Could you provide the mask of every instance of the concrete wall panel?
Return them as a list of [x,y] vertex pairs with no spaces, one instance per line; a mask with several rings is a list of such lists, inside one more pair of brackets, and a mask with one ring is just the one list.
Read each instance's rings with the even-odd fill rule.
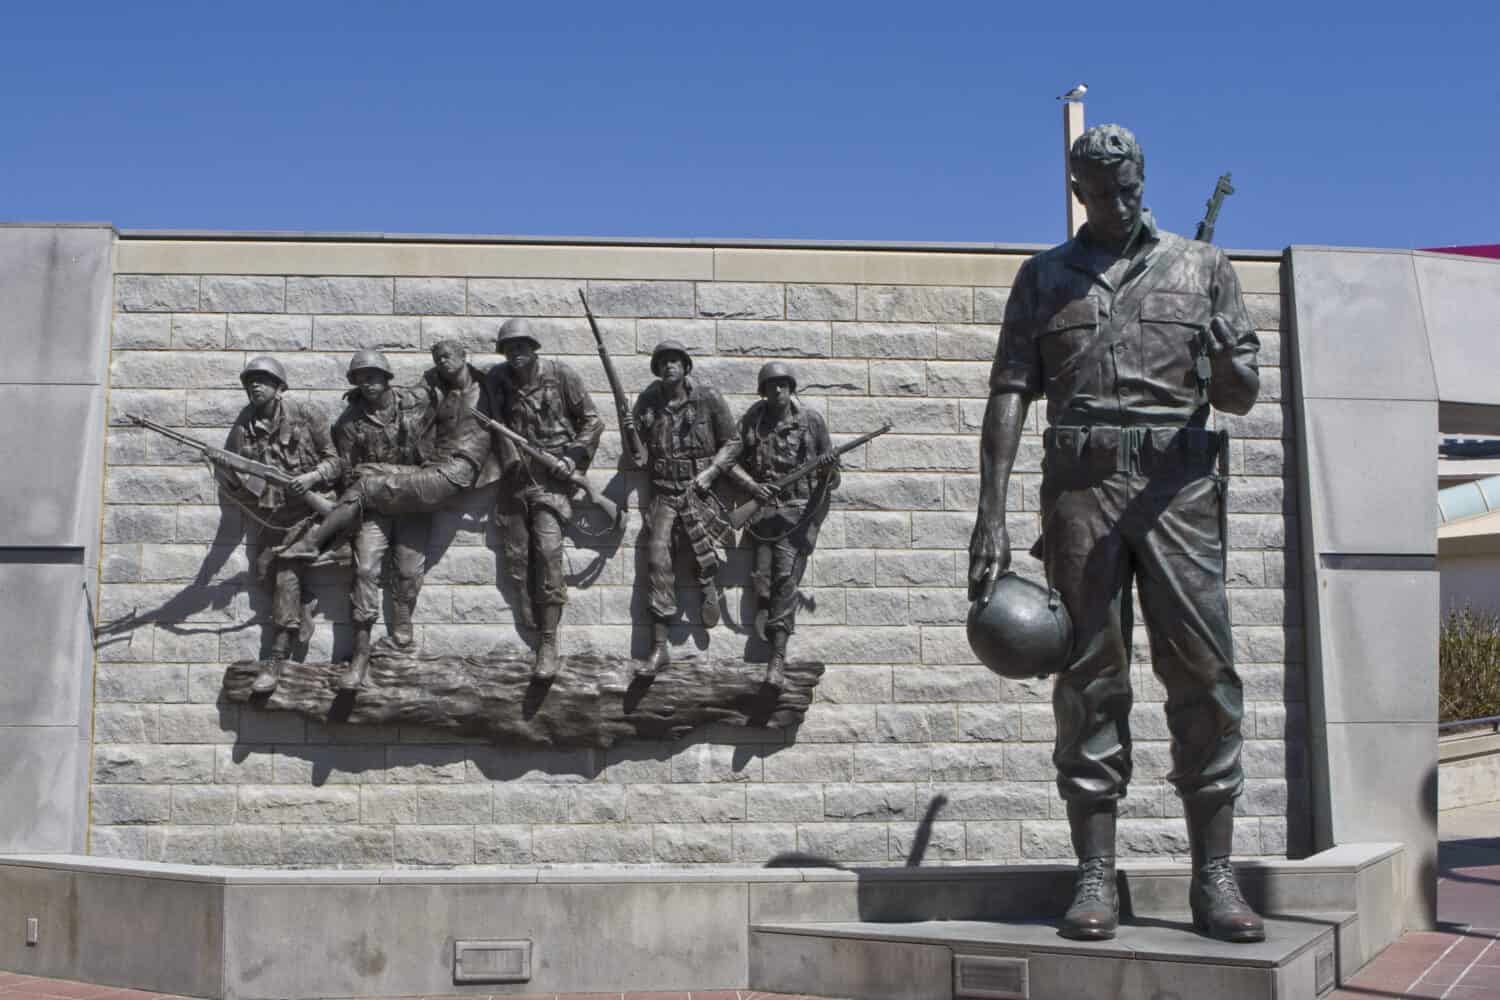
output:
[[5,470],[6,514],[0,521],[0,546],[57,547],[90,547],[97,542],[104,407],[103,393],[98,387],[65,385],[0,385],[0,411],[18,416],[0,428],[0,458]]
[[99,384],[107,355],[113,234],[110,227],[0,226],[0,343],[5,363],[0,382]]
[[0,558],[0,634],[5,640],[0,652],[0,670],[7,680],[0,687],[0,725],[71,726],[77,725],[80,681],[91,653],[88,642],[89,626],[84,588],[85,571],[81,563],[63,562],[52,563],[12,562]]
[[[1324,674],[1325,714],[1330,723],[1410,722],[1434,725],[1437,721],[1436,661],[1439,618],[1437,570],[1325,570],[1321,571],[1320,622],[1325,644],[1325,663],[1338,665]],[[1400,629],[1389,628],[1391,622],[1403,623]]]
[[1409,255],[1384,252],[1333,251],[1297,248],[1292,251],[1295,315],[1301,361],[1299,372],[1301,392],[1308,397],[1429,400],[1435,398],[1431,357],[1427,347],[1415,275]]
[[1500,262],[1449,255],[1415,254],[1413,258],[1430,342],[1439,398],[1445,403],[1500,405],[1500,329]]
[[74,831],[81,832],[82,818],[79,791],[80,755],[86,756],[86,746],[80,743],[75,726],[6,726],[0,726],[0,813],[0,852],[38,851],[67,852],[82,844]]
[[1310,507],[1317,553],[1434,555],[1436,548],[1437,510],[1435,501],[1437,413],[1436,402],[1385,400],[1304,398],[1309,485],[1317,499]]

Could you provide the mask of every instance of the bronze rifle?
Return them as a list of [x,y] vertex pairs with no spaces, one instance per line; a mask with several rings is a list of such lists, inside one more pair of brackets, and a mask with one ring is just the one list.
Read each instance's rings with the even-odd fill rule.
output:
[[1226,172],[1218,178],[1213,194],[1206,204],[1207,211],[1203,220],[1199,223],[1193,239],[1203,242],[1212,242],[1216,223],[1224,198],[1236,192],[1231,183],[1231,174]]
[[[284,489],[289,488],[294,476],[272,466],[211,445],[136,415],[126,413],[126,418],[133,424],[154,431],[196,451],[206,460],[215,465],[234,471],[242,476],[255,478]],[[320,516],[328,514],[335,505],[333,500],[309,490],[300,495],[307,507]],[[260,491],[247,482],[246,487],[254,494]]]
[[[780,490],[817,470],[822,464],[825,456],[820,456],[795,468],[768,484],[773,490]],[[729,525],[736,530],[743,528],[763,506],[762,500],[753,498],[734,507],[728,516]],[[839,456],[850,451],[891,430],[893,425],[887,423],[876,430],[862,435],[846,443],[833,448],[830,455]]]
[[561,460],[534,445],[525,437],[504,424],[493,419],[476,407],[471,407],[471,412],[483,424],[501,435],[523,453],[534,460],[555,477],[565,481],[584,492],[588,500],[605,514],[612,524],[618,524],[620,520],[620,511],[618,506],[589,481],[583,473],[575,469],[569,473]]
[[645,453],[645,447],[634,424],[631,410],[616,369],[606,347],[598,324],[591,310],[584,292],[580,287],[579,293],[615,403],[618,422],[622,435],[626,452],[633,458]]

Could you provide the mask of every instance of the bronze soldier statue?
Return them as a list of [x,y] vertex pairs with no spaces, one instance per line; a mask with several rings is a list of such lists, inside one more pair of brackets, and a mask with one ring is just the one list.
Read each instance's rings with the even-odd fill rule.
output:
[[[518,625],[539,631],[539,642],[532,675],[543,680],[553,677],[558,668],[557,638],[562,609],[567,600],[563,546],[563,527],[571,518],[573,485],[522,454],[511,464],[497,502],[507,573],[513,584]],[[604,427],[581,377],[568,364],[538,357],[541,345],[525,319],[510,319],[499,330],[497,348],[506,358],[487,373],[492,415],[562,464],[562,476],[588,469]]]
[[1199,931],[1230,941],[1262,941],[1264,926],[1240,893],[1230,861],[1234,803],[1242,789],[1241,746],[1242,685],[1234,667],[1225,586],[1223,512],[1227,438],[1205,427],[1211,408],[1243,415],[1258,397],[1258,343],[1230,263],[1219,249],[1160,230],[1142,203],[1144,156],[1133,134],[1116,124],[1085,131],[1069,151],[1074,191],[1087,209],[1087,222],[1074,239],[1029,259],[1018,273],[1005,312],[981,439],[981,490],[970,555],[970,597],[984,603],[1011,560],[1005,522],[1006,490],[1029,402],[1045,394],[1047,402],[1040,552],[1048,578],[1071,615],[1075,635],[1069,664],[1054,684],[1057,778],[1080,863],[1074,896],[1059,931],[1065,938],[1112,938],[1117,925],[1115,858],[1116,809],[1131,776],[1130,706],[1131,584],[1138,588],[1156,673],[1166,689],[1173,765],[1169,778],[1184,801],[1193,865],[1189,903]]
[[284,367],[273,358],[263,356],[250,359],[239,376],[249,402],[236,418],[228,437],[227,450],[285,471],[294,477],[284,488],[271,483],[252,483],[229,468],[222,471],[229,488],[259,524],[256,576],[271,583],[273,637],[269,658],[262,663],[251,689],[260,695],[274,691],[291,648],[305,628],[302,594],[306,563],[280,558],[279,549],[289,536],[305,531],[313,514],[305,498],[308,491],[336,483],[340,466],[325,417],[313,407],[284,397],[287,383]]
[[674,538],[681,531],[694,555],[702,598],[700,621],[711,629],[721,620],[716,579],[720,561],[694,491],[707,492],[720,474],[733,464],[741,448],[738,428],[722,395],[709,384],[691,379],[692,359],[684,344],[668,339],[654,347],[650,368],[657,377],[639,396],[624,432],[627,441],[641,440],[645,448],[631,456],[636,464],[649,473],[653,495],[644,520],[648,539],[647,557],[650,577],[650,608],[653,619],[652,646],[648,659],[637,668],[642,675],[651,676],[669,663],[668,620],[677,610],[674,564]]
[[[746,529],[755,546],[751,583],[758,603],[754,631],[772,647],[764,682],[778,689],[783,686],[787,639],[795,629],[798,589],[826,512],[829,493],[839,484],[838,460],[823,418],[813,408],[803,406],[796,394],[797,380],[787,364],[775,360],[762,366],[757,380],[761,400],[751,405],[739,423],[743,450],[729,475],[763,505]],[[774,483],[794,469],[821,458],[823,467],[818,475],[804,476],[779,489]]]
[[[443,340],[432,346],[433,365],[414,388],[402,390],[404,396],[415,396],[422,413],[418,428],[417,454],[422,464],[413,466],[383,464],[355,466],[337,505],[316,528],[282,551],[282,558],[311,560],[339,538],[356,530],[364,513],[397,516],[438,511],[461,491],[480,485],[490,457],[491,434],[473,410],[488,411],[489,403],[483,372],[467,363],[467,350],[456,341]],[[412,617],[414,600],[393,600],[390,639],[398,649],[410,649],[413,644]]]
[[[424,578],[426,548],[430,530],[430,515],[425,512],[391,514],[365,509],[353,541],[354,577],[351,598],[354,639],[351,663],[339,680],[339,689],[352,692],[362,686],[370,659],[372,630],[381,610],[380,580],[388,551],[393,558],[393,602],[392,643],[403,644],[395,636],[398,631],[406,633],[405,645],[410,645],[410,619]],[[347,374],[352,387],[344,396],[349,405],[333,427],[333,438],[346,484],[376,465],[398,474],[419,467],[426,397],[391,386],[393,371],[384,353],[374,350],[361,350],[352,355]]]

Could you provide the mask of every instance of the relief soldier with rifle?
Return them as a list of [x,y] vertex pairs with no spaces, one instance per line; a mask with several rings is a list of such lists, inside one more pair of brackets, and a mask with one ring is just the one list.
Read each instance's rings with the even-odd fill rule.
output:
[[281,471],[291,478],[277,482],[243,474],[232,467],[221,467],[222,476],[232,496],[259,526],[255,576],[271,584],[273,637],[270,652],[252,686],[254,692],[265,695],[276,688],[282,668],[292,648],[306,630],[302,593],[306,563],[282,558],[279,549],[289,537],[305,534],[318,508],[327,509],[327,498],[314,491],[338,483],[340,465],[325,416],[310,406],[284,397],[287,383],[284,367],[272,357],[257,357],[248,362],[239,377],[250,402],[235,419],[227,441],[227,451]]
[[[729,475],[761,505],[745,529],[755,545],[751,583],[757,603],[754,631],[772,647],[763,681],[773,688],[783,687],[787,639],[795,629],[798,589],[828,506],[829,495],[839,484],[838,459],[822,416],[796,398],[796,376],[784,362],[772,361],[762,367],[757,378],[761,400],[751,405],[739,423],[743,450]],[[811,462],[817,472],[778,486],[780,477]]]
[[1242,683],[1235,670],[1225,587],[1223,520],[1227,437],[1205,427],[1211,409],[1243,415],[1259,394],[1258,345],[1234,270],[1220,250],[1160,230],[1142,203],[1145,159],[1133,134],[1114,124],[1085,131],[1069,152],[1074,189],[1089,219],[1074,239],[1029,259],[1019,271],[1005,312],[981,438],[981,489],[970,551],[970,598],[987,603],[1011,560],[1004,501],[1029,403],[1044,395],[1047,401],[1040,552],[1049,584],[1058,591],[1074,626],[1071,657],[1055,684],[1053,702],[1057,725],[1054,758],[1079,867],[1073,899],[1059,930],[1064,937],[1110,939],[1118,922],[1115,865],[1116,814],[1131,776],[1130,708],[1131,588],[1137,586],[1156,673],[1166,690],[1173,767],[1168,777],[1184,802],[1193,867],[1189,901],[1195,926],[1214,937],[1238,942],[1263,940],[1264,926],[1240,893],[1230,861],[1235,801],[1242,789],[1241,745]]
[[[391,644],[410,646],[410,617],[422,585],[431,517],[426,511],[394,514],[365,509],[353,541],[354,578],[351,590],[351,614],[353,625],[353,654],[348,668],[338,681],[339,690],[355,691],[363,684],[371,654],[371,634],[381,608],[380,582],[388,551],[391,555],[393,580]],[[426,406],[425,395],[391,386],[393,371],[383,352],[363,349],[353,355],[346,374],[352,387],[344,396],[349,405],[333,427],[333,440],[340,458],[344,482],[348,484],[379,467],[395,475],[411,471],[421,464],[420,450]]]
[[[497,348],[506,358],[487,373],[492,416],[499,422],[551,461],[545,463],[524,452],[507,465],[497,505],[507,572],[513,585],[517,623],[540,634],[532,676],[546,681],[555,675],[558,667],[557,638],[562,609],[567,600],[562,529],[572,518],[573,475],[586,472],[602,435],[603,425],[580,375],[563,362],[538,357],[541,345],[525,319],[510,319],[499,330]],[[506,435],[502,448],[515,452],[511,437]]]
[[669,663],[668,622],[677,611],[674,542],[680,533],[693,553],[702,594],[700,622],[710,629],[720,622],[717,576],[719,565],[711,519],[704,514],[702,497],[737,458],[741,449],[739,430],[722,395],[713,386],[691,379],[692,359],[684,344],[668,339],[655,346],[650,367],[656,378],[640,395],[623,429],[634,462],[651,476],[652,498],[645,517],[652,620],[652,647],[647,659],[636,668],[642,676],[652,676]]

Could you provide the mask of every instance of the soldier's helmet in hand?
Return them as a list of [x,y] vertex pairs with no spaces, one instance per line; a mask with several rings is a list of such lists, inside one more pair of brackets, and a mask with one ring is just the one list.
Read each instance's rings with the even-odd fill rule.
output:
[[693,360],[685,345],[679,341],[668,339],[657,344],[652,353],[650,367],[653,374],[659,377],[661,376],[661,366],[663,358],[672,354],[679,354],[684,360],[684,373],[691,373],[693,366]]
[[1070,615],[1057,593],[1012,573],[1006,573],[999,578],[988,604],[973,603],[967,619],[967,636],[974,653],[990,669],[1004,677],[1019,679],[1045,676],[1059,672],[1066,667],[1071,650],[1073,631]]
[[247,384],[256,374],[270,375],[284,390],[288,385],[284,367],[275,359],[268,356],[258,356],[250,360],[243,369],[240,375],[241,384]]
[[389,378],[394,378],[394,372],[386,356],[378,350],[364,349],[356,352],[352,357],[347,370],[347,377],[349,382],[354,383],[357,372],[364,370],[373,370],[382,372]]

